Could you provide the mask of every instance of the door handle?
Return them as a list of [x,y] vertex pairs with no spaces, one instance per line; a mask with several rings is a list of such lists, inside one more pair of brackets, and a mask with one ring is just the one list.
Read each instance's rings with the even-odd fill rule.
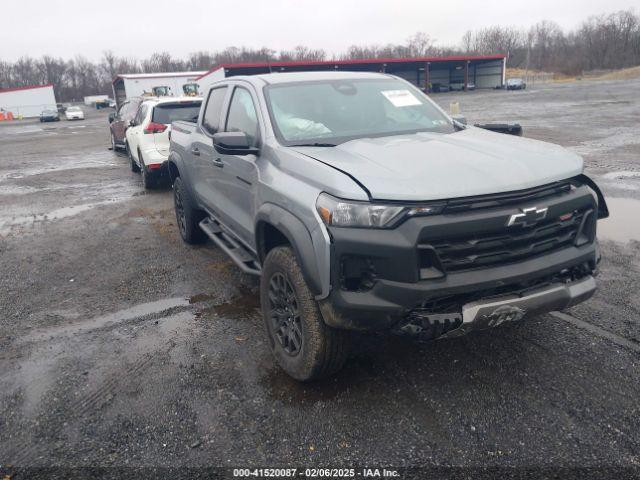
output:
[[219,168],[223,168],[224,166],[224,164],[220,157],[213,160],[214,167],[215,166]]
[[195,156],[200,156],[200,150],[196,147],[192,147],[191,149],[191,153]]

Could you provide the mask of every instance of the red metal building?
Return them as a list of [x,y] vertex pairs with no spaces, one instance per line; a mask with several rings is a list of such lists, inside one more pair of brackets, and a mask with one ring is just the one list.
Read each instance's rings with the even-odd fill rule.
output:
[[367,71],[384,72],[399,76],[424,89],[436,90],[442,86],[443,91],[454,85],[463,89],[472,84],[476,88],[494,88],[503,85],[505,80],[505,55],[485,55],[481,56],[459,56],[437,57],[358,59],[350,60],[248,63],[228,64],[218,65],[196,79],[202,93],[214,81],[231,76],[259,74],[278,72],[323,71],[329,70],[346,71]]

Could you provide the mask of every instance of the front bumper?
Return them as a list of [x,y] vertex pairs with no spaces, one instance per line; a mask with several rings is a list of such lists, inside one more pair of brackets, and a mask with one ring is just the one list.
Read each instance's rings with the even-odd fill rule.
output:
[[[582,187],[560,196],[527,203],[431,217],[412,218],[393,230],[377,230],[332,228],[331,275],[332,290],[328,297],[319,303],[326,324],[336,328],[363,330],[395,329],[410,323],[417,325],[428,317],[443,315],[451,317],[457,329],[464,322],[466,308],[466,324],[479,326],[477,315],[470,317],[471,308],[479,302],[503,301],[526,298],[527,313],[557,310],[587,299],[593,291],[584,295],[566,286],[589,279],[586,285],[595,287],[592,277],[598,262],[597,244],[595,240],[596,206],[592,195]],[[532,207],[532,203],[549,208],[549,218],[562,216],[568,212],[583,212],[581,218],[576,217],[576,240],[566,240],[562,247],[503,262],[468,268],[463,263],[449,262],[449,271],[437,262],[430,266],[422,256],[441,240],[476,232],[480,235],[498,230],[504,231],[505,220],[522,208]],[[356,265],[364,272],[371,271],[371,278],[349,283],[350,276],[354,277],[352,265]],[[551,295],[537,295],[538,291],[552,287]],[[577,237],[588,231],[589,238],[579,241]],[[450,324],[438,336],[453,328]],[[522,309],[519,299],[514,306]],[[487,316],[484,306],[480,316]]]
[[460,326],[442,335],[442,337],[454,337],[461,336],[473,330],[480,330],[495,327],[505,323],[518,321],[526,317],[568,308],[588,299],[595,293],[596,287],[595,279],[590,275],[579,280],[567,283],[558,283],[528,292],[525,296],[509,295],[469,303],[462,306],[462,322]]

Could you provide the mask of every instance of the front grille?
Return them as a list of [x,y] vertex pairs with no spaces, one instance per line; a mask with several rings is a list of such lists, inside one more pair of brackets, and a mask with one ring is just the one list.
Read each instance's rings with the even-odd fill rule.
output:
[[465,197],[448,200],[442,213],[450,214],[483,209],[501,207],[526,203],[551,197],[557,197],[569,193],[572,188],[571,183],[567,181],[562,181],[546,185],[513,192],[483,195],[472,197]]
[[533,226],[525,227],[505,227],[498,231],[478,232],[473,234],[463,235],[429,243],[419,247],[426,248],[433,247],[445,272],[454,272],[505,264],[524,260],[559,250],[573,244],[579,232],[583,219],[590,211],[586,209],[574,211],[572,217],[564,220],[557,218],[547,219]]

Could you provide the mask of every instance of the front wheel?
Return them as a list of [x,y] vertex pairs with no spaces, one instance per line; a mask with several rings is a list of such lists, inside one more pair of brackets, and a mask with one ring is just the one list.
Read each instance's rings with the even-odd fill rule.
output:
[[271,350],[279,366],[289,375],[298,381],[310,381],[331,375],[341,369],[347,359],[349,337],[348,332],[331,328],[324,322],[317,303],[307,285],[292,249],[288,247],[277,247],[269,252],[264,262],[260,288],[261,307]]

